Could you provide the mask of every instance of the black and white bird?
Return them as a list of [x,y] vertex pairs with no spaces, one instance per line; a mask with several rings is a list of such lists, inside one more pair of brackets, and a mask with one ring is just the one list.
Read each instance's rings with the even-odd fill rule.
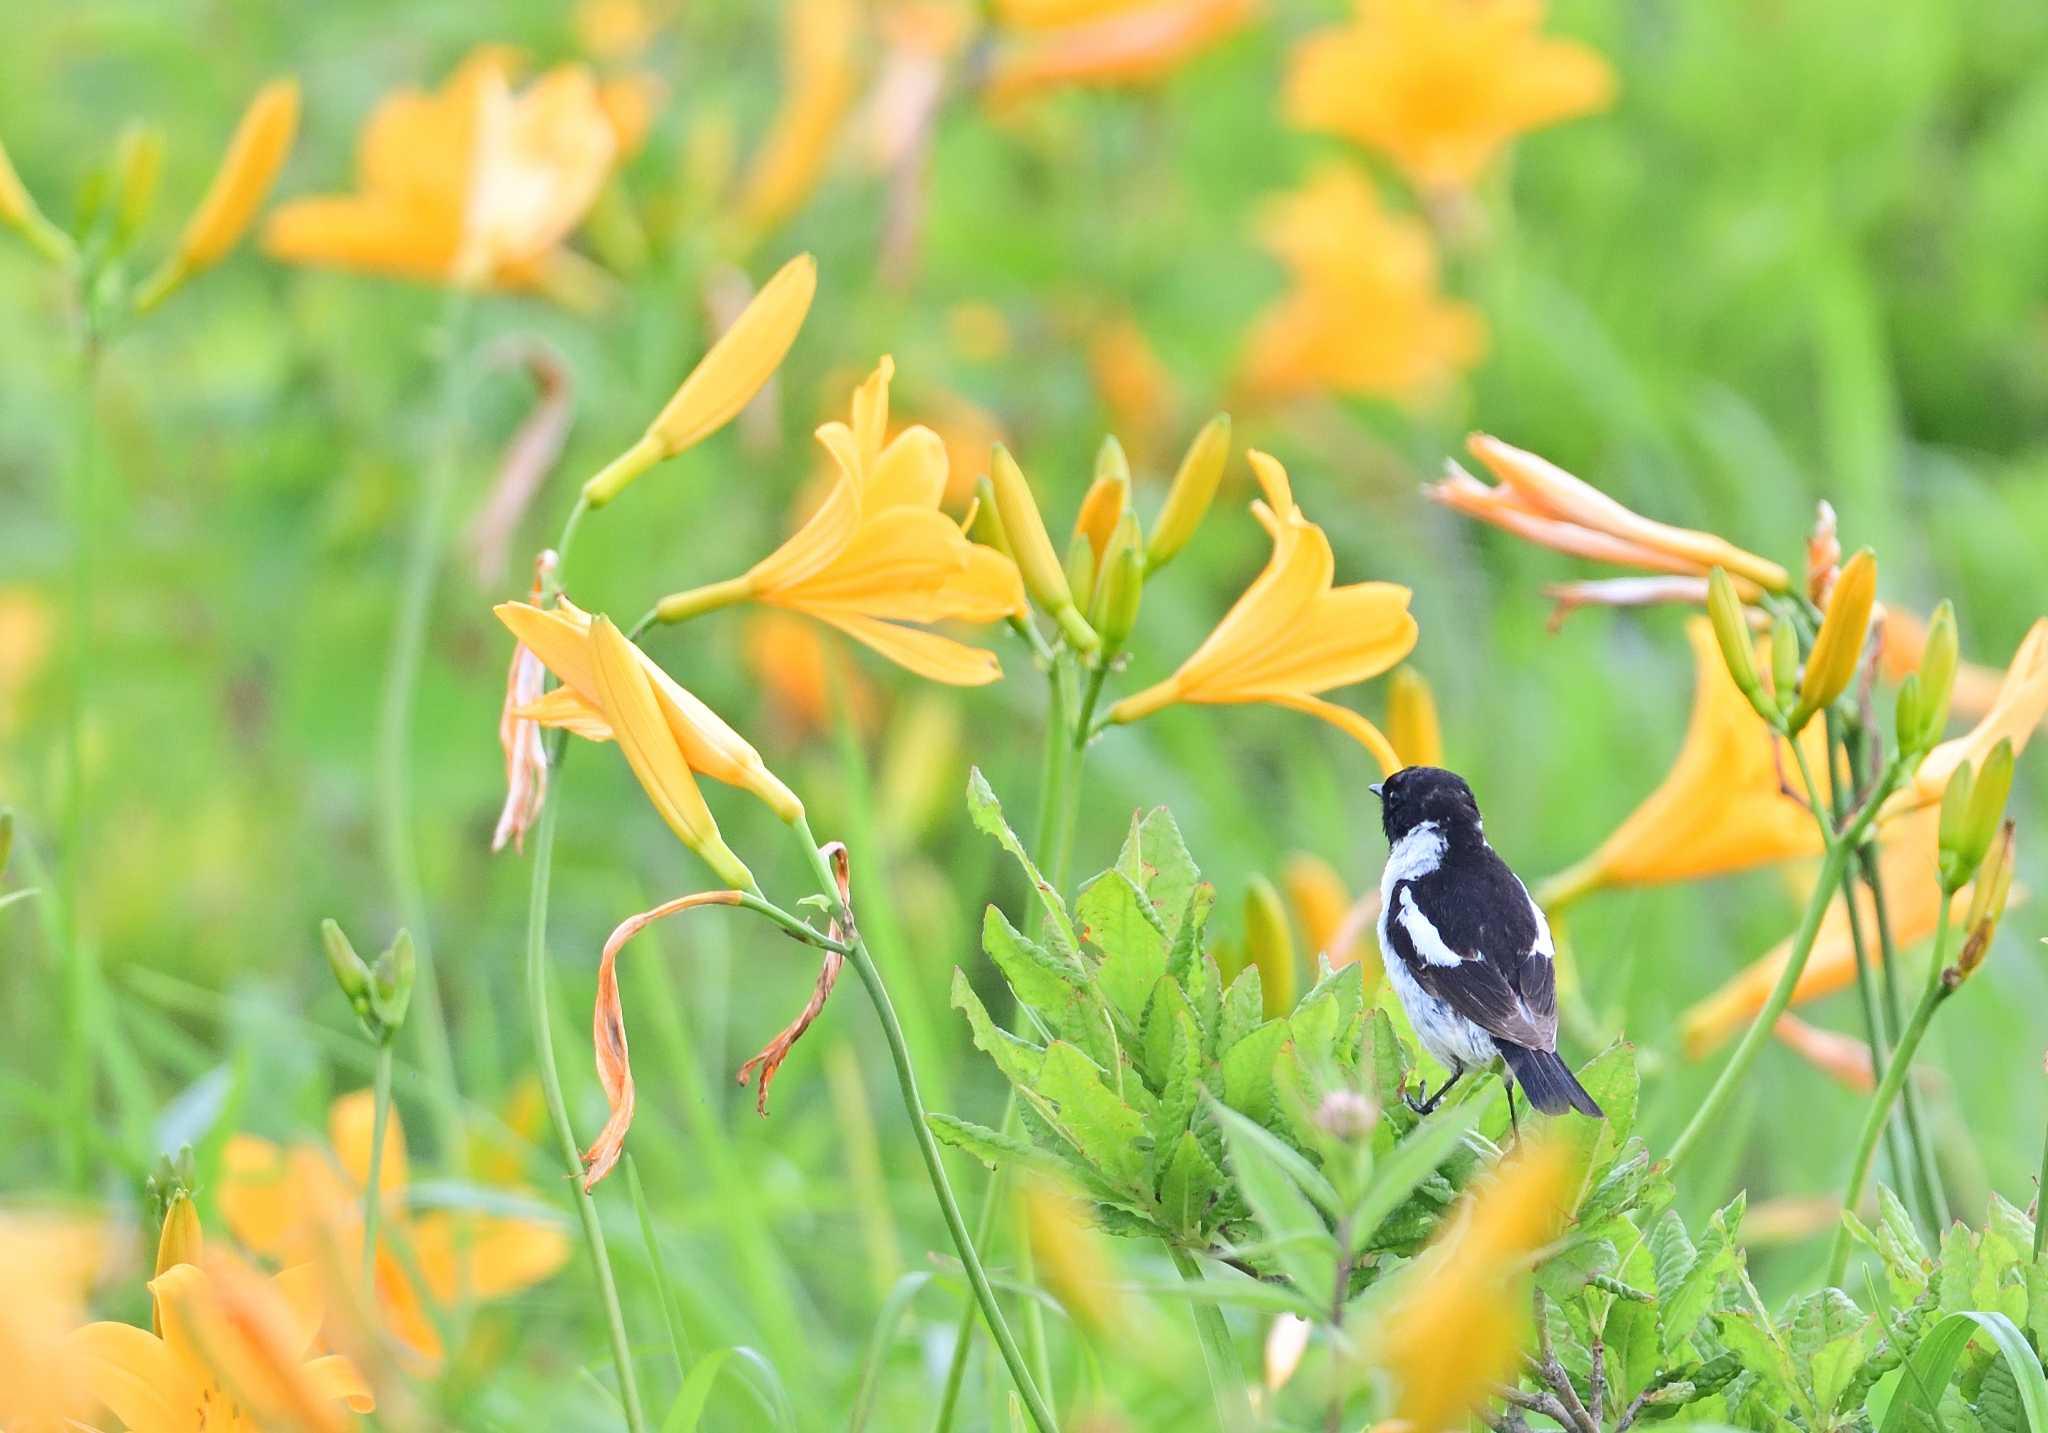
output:
[[1503,1060],[1513,1079],[1508,1088],[1511,1117],[1516,1083],[1539,1111],[1554,1115],[1573,1109],[1597,1119],[1604,1114],[1556,1052],[1555,950],[1547,920],[1518,877],[1487,842],[1477,802],[1464,779],[1442,768],[1412,765],[1370,788],[1381,799],[1390,852],[1383,875],[1378,933],[1386,970],[1424,1049],[1451,1073],[1445,1084],[1417,1108],[1427,1114],[1465,1074]]

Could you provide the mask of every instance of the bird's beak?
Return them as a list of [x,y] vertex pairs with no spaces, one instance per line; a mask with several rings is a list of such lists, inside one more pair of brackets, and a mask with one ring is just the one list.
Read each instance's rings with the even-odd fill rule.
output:
[[1369,788],[1370,792],[1376,797],[1383,797],[1383,783],[1372,783]]

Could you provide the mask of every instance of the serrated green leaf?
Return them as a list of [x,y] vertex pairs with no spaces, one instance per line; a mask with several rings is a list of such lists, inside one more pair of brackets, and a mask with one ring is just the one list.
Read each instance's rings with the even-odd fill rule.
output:
[[1212,1098],[1209,1111],[1223,1129],[1230,1148],[1235,1151],[1243,1145],[1256,1153],[1289,1176],[1309,1199],[1331,1219],[1336,1217],[1341,1206],[1337,1192],[1320,1170],[1302,1153],[1270,1130]]
[[1725,1347],[1768,1389],[1771,1400],[1777,1402],[1795,1399],[1805,1401],[1805,1392],[1799,1385],[1788,1353],[1751,1312],[1723,1311],[1714,1316],[1715,1333]]
[[1384,1008],[1375,1008],[1370,1015],[1367,1030],[1368,1051],[1364,1062],[1371,1075],[1373,1097],[1382,1110],[1383,1119],[1391,1120],[1399,1129],[1411,1126],[1415,1119],[1401,1097],[1410,1065],[1407,1052],[1396,1035],[1390,1016]]
[[1229,1152],[1230,1172],[1250,1208],[1274,1264],[1309,1301],[1326,1308],[1334,1294],[1334,1275],[1337,1258],[1336,1242],[1301,1182],[1302,1170],[1316,1178],[1333,1204],[1336,1196],[1298,1153],[1294,1152],[1267,1131],[1233,1111],[1218,1107],[1214,1112],[1222,1124]]
[[1142,1193],[1144,1164],[1147,1145],[1142,1118],[1103,1082],[1097,1066],[1075,1046],[1062,1041],[1047,1047],[1037,1081],[1020,1091],[1046,1121],[1113,1189]]
[[967,802],[971,820],[977,829],[990,836],[1021,865],[1047,915],[1048,928],[1062,953],[1078,953],[1078,943],[1063,899],[1060,894],[1043,876],[1004,816],[1001,803],[978,766],[970,769],[967,793]]
[[1536,1286],[1551,1299],[1561,1301],[1575,1297],[1597,1276],[1612,1275],[1620,1265],[1619,1251],[1609,1239],[1576,1239],[1536,1267]]
[[930,1127],[940,1141],[960,1150],[991,1169],[1014,1165],[1055,1174],[1071,1179],[1085,1180],[1086,1171],[1082,1166],[1026,1139],[935,1111],[927,1116]]
[[1206,1225],[1210,1210],[1224,1183],[1224,1175],[1191,1132],[1184,1132],[1174,1144],[1159,1184],[1159,1203],[1162,1220],[1184,1236],[1198,1235]]
[[1973,1338],[1985,1337],[2014,1376],[2015,1390],[2028,1426],[2036,1432],[2048,1428],[2048,1386],[2039,1361],[2020,1330],[2005,1315],[1978,1311],[1959,1311],[1940,1320],[1909,1356],[1888,1405],[1880,1409],[1873,1398],[1872,1413],[1881,1419],[1881,1433],[1917,1433],[1924,1428],[1953,1428],[1957,1423],[1944,1396],[1958,1361]]
[[1877,1326],[1843,1290],[1830,1288],[1809,1294],[1794,1306],[1787,1336],[1788,1348],[1803,1371],[1815,1407],[1823,1413],[1833,1410],[1877,1337]]
[[1120,870],[1111,870],[1097,877],[1082,889],[1076,908],[1083,937],[1102,957],[1094,976],[1106,996],[1135,1020],[1152,988],[1166,968],[1169,940],[1161,920],[1142,891]]
[[1966,1227],[1958,1223],[1951,1226],[1942,1234],[1936,1284],[1939,1309],[1944,1313],[1964,1312],[1974,1307],[1979,1269],[1979,1259],[1975,1241]]
[[1334,1055],[1334,1047],[1342,1015],[1338,998],[1334,991],[1323,991],[1304,998],[1287,1017],[1297,1051],[1305,1058],[1320,1061],[1330,1060]]
[[1184,999],[1175,989],[1170,1019],[1172,1032],[1167,1060],[1167,1078],[1159,1103],[1156,1137],[1161,1145],[1176,1143],[1189,1126],[1201,1095],[1202,1065],[1200,1038]]
[[1020,933],[993,903],[985,911],[982,936],[983,949],[1002,974],[1019,1000],[1029,1007],[1048,1016],[1056,1014],[1086,983],[1086,973],[1078,966],[1047,951]]
[[1171,813],[1162,805],[1134,819],[1116,867],[1146,897],[1170,943],[1192,915],[1197,926],[1204,920],[1215,892],[1203,882]]
[[1475,1105],[1467,1103],[1441,1109],[1377,1159],[1366,1192],[1351,1214],[1355,1250],[1382,1245],[1397,1232],[1382,1228],[1459,1147],[1478,1116]]
[[1289,1034],[1286,1022],[1277,1020],[1261,1026],[1224,1050],[1219,1062],[1222,1097],[1226,1104],[1263,1123],[1273,1111],[1273,1064]]
[[1224,1054],[1265,1021],[1260,971],[1254,966],[1246,966],[1236,975],[1223,995],[1219,1019],[1218,1051]]
[[1037,1081],[1044,1053],[1039,1047],[1004,1031],[993,1022],[963,971],[955,969],[951,993],[951,1005],[965,1014],[969,1022],[974,1044],[993,1059],[999,1068],[1014,1085],[1027,1086]]
[[1571,1205],[1575,1208],[1615,1162],[1633,1127],[1639,1090],[1634,1048],[1625,1042],[1616,1042],[1579,1068],[1578,1080],[1607,1114],[1604,1120],[1569,1119],[1561,1121],[1557,1134],[1569,1152],[1571,1177],[1567,1187],[1573,1191]]

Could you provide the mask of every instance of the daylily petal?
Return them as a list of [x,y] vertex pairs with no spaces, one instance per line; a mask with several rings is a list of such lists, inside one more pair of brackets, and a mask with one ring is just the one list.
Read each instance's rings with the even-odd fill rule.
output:
[[995,654],[931,632],[848,613],[820,612],[818,617],[900,666],[926,679],[957,686],[985,685],[1001,678],[1001,667]]
[[1282,693],[1266,699],[1275,704],[1316,716],[1337,727],[1365,747],[1374,757],[1387,776],[1401,769],[1403,763],[1390,742],[1377,726],[1360,714],[1350,709],[1317,697]]
[[146,1330],[115,1322],[96,1322],[76,1330],[66,1341],[67,1348],[77,1356],[85,1387],[132,1433],[192,1433],[194,1408],[199,1404],[200,1389],[190,1368],[174,1354],[164,1341]]
[[315,1395],[341,1403],[357,1414],[375,1411],[376,1403],[374,1394],[361,1372],[351,1360],[341,1355],[328,1355],[306,1362],[302,1371],[308,1387]]
[[749,236],[765,233],[793,213],[814,186],[831,145],[856,94],[857,76],[851,53],[860,18],[853,0],[796,0],[784,12],[783,100],[765,138],[761,142],[734,207],[741,227]]
[[467,1299],[490,1299],[514,1293],[551,1278],[567,1261],[571,1249],[566,1233],[556,1225],[512,1217],[439,1210],[420,1215],[409,1227],[413,1251],[426,1284],[436,1300],[451,1307]]
[[598,704],[613,728],[614,737],[650,801],[682,842],[694,850],[719,840],[717,828],[632,646],[608,619],[600,617],[593,621],[589,651]]
[[290,1319],[283,1345],[302,1360],[311,1348],[323,1322],[326,1300],[321,1285],[321,1269],[314,1263],[301,1263],[281,1270],[270,1281]]
[[613,740],[611,726],[580,692],[568,686],[559,686],[538,699],[514,710],[514,715],[533,721],[542,726],[567,730],[572,734],[591,741],[606,742]]

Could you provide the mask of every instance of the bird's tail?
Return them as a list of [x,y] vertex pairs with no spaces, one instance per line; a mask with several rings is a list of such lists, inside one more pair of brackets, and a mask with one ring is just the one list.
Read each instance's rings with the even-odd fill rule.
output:
[[1500,1041],[1498,1045],[1515,1079],[1532,1105],[1544,1114],[1557,1116],[1572,1108],[1595,1119],[1604,1118],[1604,1112],[1583,1087],[1557,1053],[1532,1049]]

